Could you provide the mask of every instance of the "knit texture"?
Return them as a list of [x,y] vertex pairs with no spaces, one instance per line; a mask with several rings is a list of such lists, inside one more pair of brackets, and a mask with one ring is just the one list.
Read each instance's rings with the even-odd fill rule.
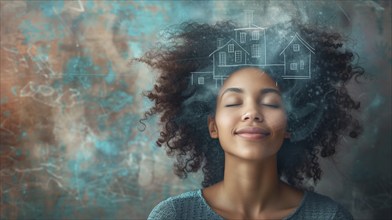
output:
[[[148,220],[185,220],[189,219],[196,220],[200,219],[217,220],[222,220],[224,219],[212,210],[203,197],[201,189],[184,193],[177,196],[171,197],[161,202],[153,209],[148,218]],[[306,191],[300,205],[295,211],[284,219],[287,220],[312,219],[325,220],[323,219],[349,220],[353,219],[352,215],[343,207],[328,197],[310,191]]]

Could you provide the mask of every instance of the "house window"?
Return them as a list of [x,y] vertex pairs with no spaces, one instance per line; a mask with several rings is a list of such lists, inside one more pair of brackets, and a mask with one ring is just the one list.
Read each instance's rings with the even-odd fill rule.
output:
[[219,65],[226,65],[226,53],[224,52],[219,52]]
[[260,44],[253,44],[251,48],[251,51],[252,57],[260,57]]
[[233,53],[234,51],[234,44],[229,44],[228,47],[228,51],[229,53]]
[[240,35],[240,43],[245,43],[246,41],[246,33],[245,32],[241,32]]
[[296,52],[300,51],[300,49],[299,44],[293,44],[293,51]]
[[237,50],[236,52],[235,50],[235,61],[236,63],[240,63],[242,60],[242,51]]
[[198,77],[198,83],[199,85],[203,85],[204,83],[204,77]]
[[300,60],[300,70],[303,70],[304,68],[304,61],[302,60]]
[[297,70],[297,63],[291,63],[290,66],[290,70]]
[[252,40],[259,40],[259,31],[253,31],[252,34]]

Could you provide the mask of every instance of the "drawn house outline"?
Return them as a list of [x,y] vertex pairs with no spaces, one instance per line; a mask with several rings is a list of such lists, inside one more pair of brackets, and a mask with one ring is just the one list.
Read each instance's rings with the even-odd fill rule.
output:
[[[315,49],[308,44],[298,33],[296,33],[291,40],[279,55],[281,56],[283,53],[284,59],[284,73],[281,78],[288,79],[311,79],[311,68],[312,54],[314,54]],[[302,49],[306,49],[305,53]]]
[[[224,52],[223,50],[228,51],[226,53],[232,55],[232,51],[231,53],[230,50],[229,46],[231,42],[234,44],[236,44],[241,51],[244,51],[243,58],[241,62],[237,63],[235,62],[231,64],[227,64],[227,61],[225,65],[220,65],[218,61],[218,66],[237,66],[241,64],[247,64],[247,56],[245,55],[250,55],[248,51],[241,46],[238,42],[233,39],[231,39],[222,46],[218,48],[211,53],[210,53],[208,57],[210,57],[213,55],[214,55],[218,52]],[[235,51],[238,51],[234,45],[234,57],[235,55]],[[231,61],[231,59],[227,59],[227,58],[231,58],[230,57],[226,57],[226,61],[228,60]],[[226,46],[227,46],[227,50],[226,50]],[[215,57],[213,56],[213,60]],[[243,63],[244,62],[246,63]]]
[[191,83],[191,85],[202,85],[211,83],[213,81],[213,77],[212,72],[208,71],[199,71],[197,72],[192,72],[190,77]]
[[280,68],[278,69],[284,73],[280,76],[284,79],[311,79],[311,74],[312,54],[315,54],[315,49],[309,44],[296,32],[290,41],[286,46],[278,55],[283,57],[283,61],[276,63],[267,63],[267,40],[266,29],[253,24],[253,11],[249,10],[245,11],[246,17],[247,27],[233,29],[234,38],[226,38],[228,41],[223,45],[225,38],[220,38],[216,39],[218,44],[216,49],[209,54],[208,58],[212,60],[212,69],[196,72],[192,72],[191,79],[191,85],[198,84],[211,83],[215,80],[215,86],[222,85],[227,76],[225,74],[239,66],[249,66]]
[[231,37],[227,42],[217,49],[210,53],[208,57],[211,58],[212,56],[212,71],[209,73],[212,75],[212,79],[215,80],[215,86],[221,85],[226,76],[218,73],[226,72],[224,70],[228,68],[232,68],[237,66],[246,65],[249,63],[249,52],[244,48],[235,40]]

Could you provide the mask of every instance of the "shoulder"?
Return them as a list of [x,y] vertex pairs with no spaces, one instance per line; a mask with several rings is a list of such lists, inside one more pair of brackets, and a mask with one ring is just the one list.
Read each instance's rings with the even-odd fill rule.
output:
[[161,202],[153,208],[148,217],[148,220],[159,219],[175,219],[176,214],[175,213],[175,209],[170,198]]
[[314,192],[307,191],[301,205],[296,212],[293,217],[300,219],[330,219],[349,220],[353,219],[352,215],[341,205],[335,201],[328,197]]
[[149,219],[181,219],[193,217],[196,219],[200,217],[205,213],[203,201],[200,195],[200,190],[195,190],[197,191],[192,191],[183,193],[179,195],[171,197],[159,203],[151,212],[148,218]]

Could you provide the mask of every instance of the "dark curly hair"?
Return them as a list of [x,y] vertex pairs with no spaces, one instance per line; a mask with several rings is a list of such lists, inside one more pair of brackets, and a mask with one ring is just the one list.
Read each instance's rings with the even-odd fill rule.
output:
[[[277,157],[279,176],[290,184],[299,188],[306,188],[304,180],[312,179],[315,184],[320,179],[322,173],[318,160],[319,154],[323,157],[328,157],[333,155],[338,142],[342,135],[348,135],[355,139],[360,133],[362,129],[357,119],[353,117],[352,110],[359,110],[361,104],[355,101],[348,93],[346,86],[350,79],[355,78],[364,74],[363,69],[354,63],[356,55],[343,46],[345,38],[341,35],[320,27],[300,24],[299,22],[292,21],[287,23],[272,26],[267,29],[277,35],[272,44],[289,42],[285,37],[278,37],[284,33],[296,33],[312,47],[315,52],[312,61],[312,74],[311,79],[282,79],[280,70],[269,68],[261,68],[277,82],[281,91],[286,111],[288,115],[288,129],[291,134],[291,139],[285,139]],[[157,141],[158,146],[165,146],[169,156],[175,156],[177,161],[174,166],[176,175],[185,178],[189,172],[197,172],[201,167],[204,174],[203,188],[209,186],[222,180],[224,171],[224,154],[218,140],[209,137],[207,122],[207,117],[214,114],[217,90],[210,86],[196,86],[191,84],[192,73],[202,70],[211,66],[211,62],[207,57],[217,48],[216,39],[228,39],[237,25],[232,22],[219,22],[214,25],[187,22],[171,28],[165,32],[167,42],[146,53],[139,61],[144,62],[159,72],[159,76],[152,90],[144,94],[155,104],[145,113],[142,122],[156,113],[160,116],[161,129],[160,136]],[[236,70],[232,69],[226,76]],[[271,55],[271,60],[276,59]]]

